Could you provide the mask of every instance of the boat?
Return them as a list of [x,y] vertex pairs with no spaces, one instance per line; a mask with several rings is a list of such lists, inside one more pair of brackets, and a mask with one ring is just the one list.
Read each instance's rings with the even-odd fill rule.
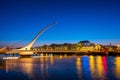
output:
[[14,56],[9,56],[7,57],[3,57],[3,60],[8,59],[18,59],[20,57]]
[[15,55],[15,56],[3,54],[4,55],[0,55],[0,60],[11,59],[17,59],[21,57],[19,55]]

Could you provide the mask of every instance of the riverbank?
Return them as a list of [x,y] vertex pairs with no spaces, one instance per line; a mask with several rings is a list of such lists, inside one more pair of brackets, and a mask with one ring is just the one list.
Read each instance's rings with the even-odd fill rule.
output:
[[104,55],[102,56],[109,55],[111,56],[120,55],[120,52],[71,52],[67,53],[63,52],[58,53],[54,52],[56,53],[52,52],[54,53],[48,52],[46,53],[38,53],[33,55],[44,55],[44,57],[47,53],[47,55],[51,55],[52,53],[53,57],[55,55],[69,55],[67,56],[74,55]]

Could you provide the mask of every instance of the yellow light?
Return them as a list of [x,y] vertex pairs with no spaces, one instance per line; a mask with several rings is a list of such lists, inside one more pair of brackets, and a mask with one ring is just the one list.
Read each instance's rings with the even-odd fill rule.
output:
[[67,57],[67,54],[63,55],[66,57]]
[[53,54],[50,54],[50,57],[53,57]]
[[59,56],[61,60],[63,57],[62,55]]
[[43,53],[41,53],[41,56],[43,56]]
[[45,55],[48,56],[48,54]]

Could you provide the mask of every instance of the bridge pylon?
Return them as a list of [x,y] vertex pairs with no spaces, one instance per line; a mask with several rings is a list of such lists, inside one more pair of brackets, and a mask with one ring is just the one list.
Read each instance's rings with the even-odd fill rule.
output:
[[41,30],[39,32],[33,39],[29,44],[19,49],[14,49],[8,52],[9,53],[20,53],[18,54],[22,56],[25,55],[27,56],[28,54],[28,56],[33,54],[33,50],[32,52],[31,48],[40,35],[48,29],[55,25],[56,23],[57,25],[57,22],[53,22],[55,23],[50,24]]

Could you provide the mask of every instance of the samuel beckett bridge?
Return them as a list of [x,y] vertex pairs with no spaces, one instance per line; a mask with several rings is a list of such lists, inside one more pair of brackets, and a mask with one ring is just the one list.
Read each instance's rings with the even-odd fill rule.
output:
[[19,49],[14,49],[10,50],[12,49],[7,49],[7,47],[1,48],[0,50],[0,54],[16,54],[17,53],[21,56],[30,56],[34,54],[35,53],[39,53],[37,52],[42,53],[62,53],[60,52],[65,53],[72,53],[78,52],[80,51],[75,51],[67,50],[65,51],[59,50],[60,51],[56,50],[58,51],[54,50],[53,51],[49,50],[51,51],[47,50],[42,51],[44,50],[36,50],[38,51],[34,50],[31,50],[31,49],[33,45],[40,35],[48,29],[57,24],[56,22],[53,23],[47,26],[41,30],[39,32],[33,39],[29,44]]
[[0,49],[0,53],[4,54],[2,53],[7,54],[5,53],[9,54],[13,54],[17,53],[22,56],[27,55],[34,55],[32,54],[36,51],[31,50],[31,49],[33,45],[40,35],[48,29],[55,25],[56,24],[58,23],[55,22],[47,26],[41,30],[40,31],[29,44],[19,49],[14,49],[10,50],[6,48],[8,47],[5,47]]

